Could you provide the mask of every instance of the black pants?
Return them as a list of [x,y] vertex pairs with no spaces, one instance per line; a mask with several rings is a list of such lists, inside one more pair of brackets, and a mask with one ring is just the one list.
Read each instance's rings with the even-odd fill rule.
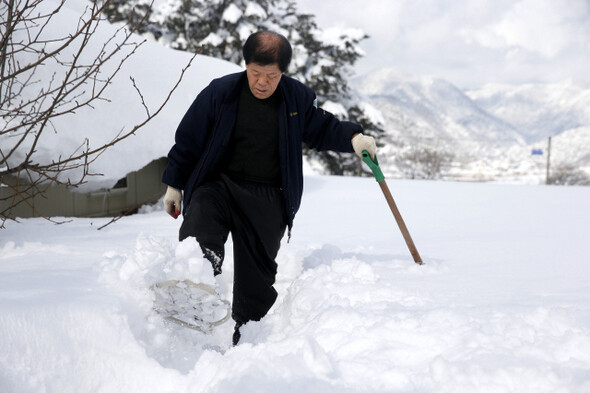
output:
[[277,292],[273,287],[277,271],[276,257],[286,228],[286,223],[282,193],[279,188],[262,184],[235,181],[222,174],[219,179],[211,181],[195,189],[188,209],[185,213],[183,223],[180,229],[180,241],[190,236],[195,237],[203,250],[204,254],[212,263],[215,271],[216,264],[220,269],[224,252],[224,245],[230,232],[232,236],[234,251],[234,279],[232,313],[233,319],[241,323],[245,323],[251,320],[259,320],[266,315],[276,300]]

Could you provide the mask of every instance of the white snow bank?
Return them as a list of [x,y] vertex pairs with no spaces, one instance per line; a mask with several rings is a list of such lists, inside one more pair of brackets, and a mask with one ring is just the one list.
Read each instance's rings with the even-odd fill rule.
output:
[[235,348],[229,347],[233,325],[229,322],[208,335],[165,322],[152,308],[151,283],[168,278],[187,278],[219,286],[222,296],[231,299],[232,253],[230,240],[223,275],[215,282],[194,241],[176,242],[179,223],[160,211],[127,217],[100,231],[95,230],[109,219],[76,219],[70,224],[55,226],[40,219],[26,219],[20,224],[9,222],[0,239],[0,392],[234,392],[268,391],[279,392],[590,392],[590,268],[587,260],[590,253],[590,189],[408,181],[387,181],[426,265],[414,265],[377,184],[371,178],[307,177],[306,194],[289,244],[285,241],[278,256],[277,303],[264,319],[244,326],[242,343]]

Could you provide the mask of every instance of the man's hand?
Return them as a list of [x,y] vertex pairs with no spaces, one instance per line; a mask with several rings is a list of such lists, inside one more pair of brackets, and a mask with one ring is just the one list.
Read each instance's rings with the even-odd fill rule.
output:
[[362,159],[362,153],[365,149],[368,153],[373,161],[376,153],[376,145],[375,141],[373,137],[363,135],[362,133],[358,133],[352,138],[351,142],[354,150],[357,155]]
[[175,188],[168,186],[166,193],[164,197],[164,203],[165,211],[175,219],[180,215],[181,211],[181,207],[182,195],[181,191]]

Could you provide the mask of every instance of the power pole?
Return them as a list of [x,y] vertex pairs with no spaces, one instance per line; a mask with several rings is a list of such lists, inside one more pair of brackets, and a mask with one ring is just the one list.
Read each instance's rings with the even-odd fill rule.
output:
[[547,157],[546,176],[546,184],[549,184],[550,182],[550,166],[551,146],[551,137],[548,137]]

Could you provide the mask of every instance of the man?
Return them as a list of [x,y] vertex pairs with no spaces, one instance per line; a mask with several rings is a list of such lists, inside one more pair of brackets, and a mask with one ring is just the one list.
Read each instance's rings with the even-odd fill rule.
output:
[[184,207],[179,238],[195,237],[206,259],[210,260],[215,275],[221,273],[224,256],[224,245],[231,232],[234,250],[234,276],[232,316],[236,323],[233,344],[238,344],[240,327],[249,321],[256,321],[265,316],[276,300],[277,294],[273,287],[277,270],[276,257],[286,228],[290,231],[301,200],[303,185],[302,162],[302,141],[313,149],[356,153],[360,156],[365,149],[374,158],[375,140],[362,134],[360,125],[338,120],[331,114],[315,107],[315,92],[284,74],[291,60],[292,50],[287,38],[273,32],[263,31],[251,35],[242,48],[247,71],[216,79],[199,94],[183,118],[176,132],[175,143],[168,156],[169,162],[162,181],[169,186],[164,199],[166,212],[176,218]]

